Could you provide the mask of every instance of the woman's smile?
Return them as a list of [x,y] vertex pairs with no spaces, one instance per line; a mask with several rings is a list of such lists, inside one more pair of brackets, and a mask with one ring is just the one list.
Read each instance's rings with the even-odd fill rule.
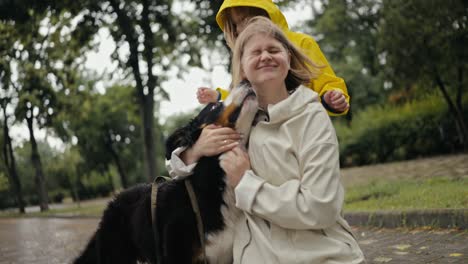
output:
[[290,59],[288,53],[282,44],[278,41],[270,36],[261,34],[254,36],[247,41],[245,45],[245,51],[242,60],[242,67],[246,73],[248,80],[253,84],[260,84],[272,81],[278,81],[278,83],[284,83],[284,80],[289,70]]

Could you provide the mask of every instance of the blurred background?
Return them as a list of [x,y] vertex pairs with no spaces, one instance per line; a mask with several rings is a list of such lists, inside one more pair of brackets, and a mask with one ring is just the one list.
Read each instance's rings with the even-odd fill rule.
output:
[[[26,206],[35,205],[46,212],[51,204],[67,200],[76,202],[99,197],[107,197],[120,190],[138,183],[151,181],[155,175],[165,175],[164,140],[177,127],[185,123],[200,109],[195,96],[196,88],[202,85],[215,88],[229,86],[229,52],[214,17],[223,1],[195,0],[0,0],[0,209],[15,208],[24,213]],[[464,0],[274,0],[285,13],[292,30],[313,35],[338,76],[345,78],[351,99],[351,111],[347,116],[332,118],[340,141],[341,166],[345,168],[465,153],[468,147],[468,3]],[[466,206],[466,190],[461,191],[460,207]]]

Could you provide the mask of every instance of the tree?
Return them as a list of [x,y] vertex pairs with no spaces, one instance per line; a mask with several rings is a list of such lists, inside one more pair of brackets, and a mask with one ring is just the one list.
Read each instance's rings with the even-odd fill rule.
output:
[[48,210],[48,200],[46,179],[36,141],[35,130],[51,126],[54,113],[60,112],[56,94],[60,90],[65,92],[69,83],[64,77],[66,71],[70,70],[82,46],[69,41],[69,29],[73,27],[69,14],[63,13],[58,9],[50,9],[45,5],[36,1],[28,2],[20,1],[13,2],[1,3],[1,7],[13,8],[11,13],[0,13],[0,18],[2,22],[2,28],[8,29],[6,37],[11,43],[7,46],[2,46],[3,52],[7,53],[6,61],[8,66],[14,65],[11,71],[17,72],[17,77],[13,80],[9,74],[8,89],[14,89],[18,99],[14,109],[17,122],[25,121],[30,135],[31,153],[31,161],[34,168],[41,211]]
[[[77,7],[84,15],[79,23],[82,32],[97,32],[101,28],[108,28],[118,47],[124,47],[123,49],[117,48],[112,58],[117,61],[121,69],[118,74],[133,82],[142,122],[142,135],[144,142],[144,152],[145,168],[147,179],[151,181],[160,170],[156,161],[157,143],[155,139],[155,115],[158,111],[158,100],[169,100],[167,92],[159,85],[165,80],[167,72],[183,68],[189,65],[200,65],[199,47],[204,45],[197,31],[192,30],[198,25],[193,15],[188,12],[179,12],[178,16],[173,14],[174,1],[168,0],[163,1],[147,0],[108,0],[92,1],[81,1]],[[121,56],[122,50],[129,56]],[[203,15],[213,16],[212,12]],[[76,5],[71,1],[69,5]]]
[[[5,165],[12,192],[15,197],[20,213],[25,213],[25,203],[23,197],[21,182],[17,170],[15,156],[14,157],[12,142],[9,129],[12,123],[9,122],[10,115],[7,113],[8,109],[14,95],[14,92],[12,88],[11,77],[12,74],[11,69],[12,54],[13,50],[11,47],[14,43],[13,39],[7,37],[0,40],[0,92],[1,96],[0,100],[0,104],[3,114],[3,138],[2,151],[4,158]],[[4,25],[0,24],[0,35],[5,36],[10,36],[13,31],[11,25]]]
[[322,9],[313,9],[313,17],[306,23],[306,27],[310,28],[309,33],[315,37],[324,53],[338,76],[343,77],[347,85],[349,93],[351,97],[351,106],[353,112],[361,110],[370,105],[384,102],[386,98],[386,92],[384,86],[383,66],[377,50],[378,31],[381,14],[381,2],[370,0],[330,0],[328,1],[321,1],[322,5]]
[[90,82],[89,87],[71,91],[72,96],[68,97],[67,105],[68,113],[63,115],[60,123],[66,122],[68,128],[65,135],[61,134],[62,138],[71,137],[75,137],[77,147],[79,150],[82,158],[86,163],[89,170],[93,170],[104,171],[108,170],[110,165],[114,164],[117,169],[122,187],[126,188],[130,186],[130,180],[127,173],[138,164],[137,159],[141,157],[138,153],[142,146],[139,135],[141,128],[137,105],[134,101],[134,91],[131,87],[115,85],[106,89],[106,93],[102,95],[93,91],[93,82]]
[[462,107],[462,96],[467,84],[466,74],[467,70],[468,52],[468,2],[461,0],[440,1],[436,0],[414,0],[410,1],[396,0],[385,0],[383,6],[383,20],[379,42],[380,51],[384,54],[389,68],[387,74],[393,82],[402,86],[409,86],[416,83],[429,87],[431,82],[438,88],[447,103],[451,114],[457,125],[459,141],[464,148],[468,151],[468,130]]
[[0,100],[1,107],[3,112],[3,142],[2,147],[5,166],[9,177],[8,177],[12,191],[12,193],[16,196],[16,200],[18,207],[20,213],[25,213],[25,202],[23,198],[23,194],[21,182],[19,176],[17,172],[16,160],[13,151],[12,141],[9,133],[9,126],[7,110],[8,102],[10,98],[5,97]]

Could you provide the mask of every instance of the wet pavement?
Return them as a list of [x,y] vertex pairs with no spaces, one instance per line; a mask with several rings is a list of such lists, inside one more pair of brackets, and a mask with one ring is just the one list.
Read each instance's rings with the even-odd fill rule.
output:
[[[81,251],[96,228],[99,220],[95,218],[30,218],[10,219],[0,218],[0,264],[21,264],[25,263],[48,264],[59,264],[70,263],[77,254]],[[441,263],[468,263],[468,231],[464,231],[448,229],[427,229],[423,228],[413,229],[386,229],[355,227],[354,230],[369,263],[410,263],[414,264]]]
[[50,218],[21,218],[19,219],[0,219],[0,264],[24,264],[28,263],[43,264],[59,264],[70,263],[85,245],[87,241],[96,228],[98,223],[98,219],[72,219]]

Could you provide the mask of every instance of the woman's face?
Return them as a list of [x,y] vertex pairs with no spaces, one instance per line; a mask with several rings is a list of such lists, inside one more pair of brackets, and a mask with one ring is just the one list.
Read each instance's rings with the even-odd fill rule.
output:
[[244,51],[241,60],[241,64],[243,76],[248,79],[252,85],[264,84],[266,82],[278,82],[278,84],[283,83],[283,85],[290,68],[290,57],[289,53],[283,45],[279,41],[272,37],[265,34],[256,34],[247,41],[244,46]]

